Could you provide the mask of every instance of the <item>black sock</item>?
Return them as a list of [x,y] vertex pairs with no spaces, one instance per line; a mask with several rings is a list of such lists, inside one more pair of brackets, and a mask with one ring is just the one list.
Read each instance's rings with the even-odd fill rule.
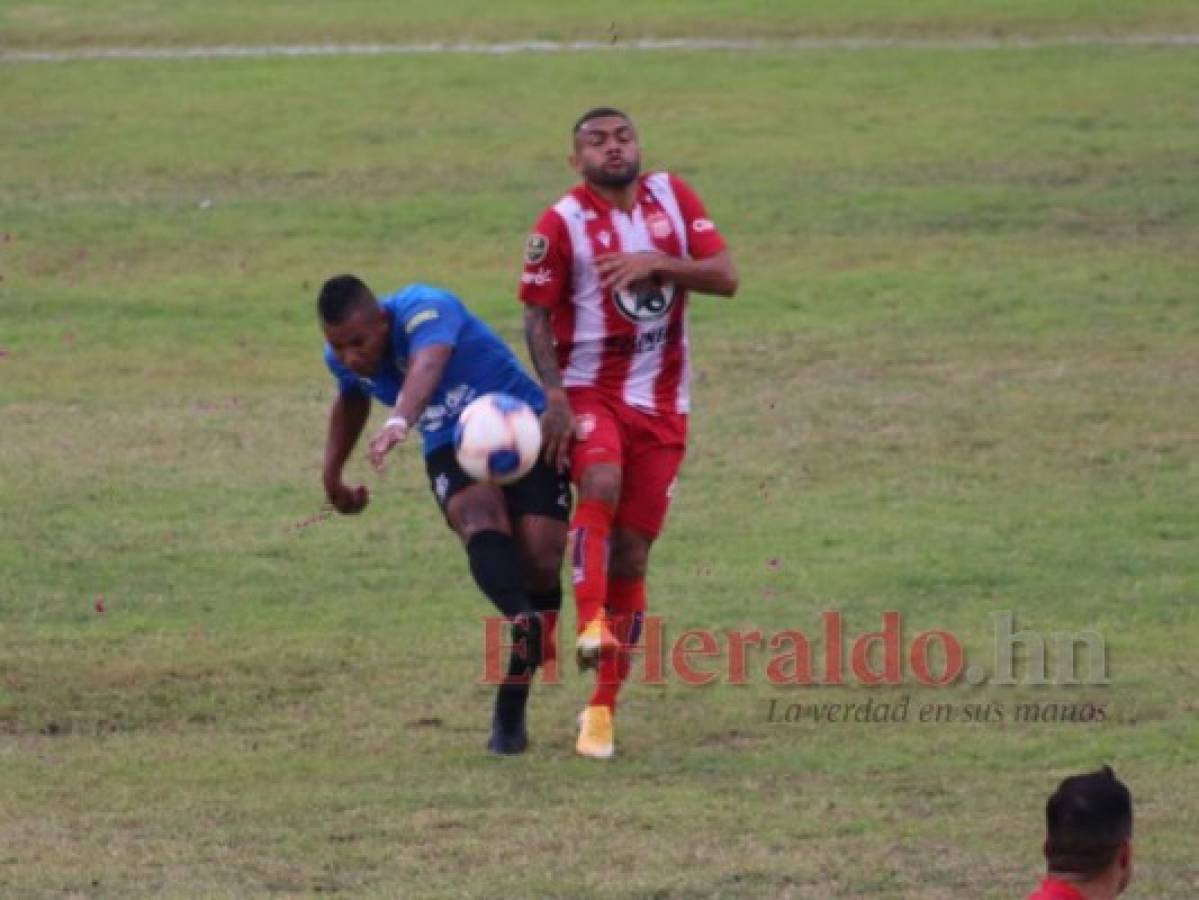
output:
[[507,677],[497,688],[495,704],[496,715],[502,730],[509,733],[521,727],[530,690],[533,670],[522,654],[515,649],[511,653]]
[[466,546],[472,574],[478,586],[504,616],[512,621],[512,647],[506,679],[497,688],[495,708],[498,721],[504,731],[511,732],[521,726],[529,692],[530,682],[540,655],[540,618],[535,611],[524,586],[524,578],[515,543],[511,536],[492,530],[475,533]]
[[506,618],[511,619],[523,613],[532,612],[532,606],[524,586],[524,578],[516,545],[512,537],[495,530],[486,530],[474,534],[467,543],[466,548],[472,574],[479,588]]
[[519,615],[512,623],[512,648],[505,680],[498,686],[495,705],[496,715],[502,730],[510,734],[523,729],[524,713],[534,672],[540,663],[542,643],[542,620],[539,612]]

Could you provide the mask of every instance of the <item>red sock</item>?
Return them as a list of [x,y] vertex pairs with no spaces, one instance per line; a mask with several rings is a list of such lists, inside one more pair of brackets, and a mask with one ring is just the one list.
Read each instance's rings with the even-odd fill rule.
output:
[[577,622],[580,629],[599,615],[605,603],[608,590],[607,577],[610,531],[615,512],[611,506],[598,500],[588,499],[580,502],[574,514],[571,531],[573,583],[577,614]]
[[542,652],[542,664],[547,665],[556,662],[557,656],[557,633],[558,611],[542,611],[541,615],[543,623]]
[[617,653],[601,658],[597,674],[597,683],[588,705],[602,705],[614,710],[619,690],[631,671],[631,656],[628,650],[636,644],[640,637],[641,622],[646,606],[645,583],[643,579],[628,580],[612,578],[609,583],[607,607],[613,632],[621,643],[621,649]]

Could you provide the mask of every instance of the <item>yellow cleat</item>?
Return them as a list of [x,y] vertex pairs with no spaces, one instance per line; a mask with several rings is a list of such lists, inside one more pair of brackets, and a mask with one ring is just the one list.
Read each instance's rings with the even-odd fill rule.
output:
[[576,642],[576,661],[580,671],[598,668],[602,656],[619,648],[619,642],[611,631],[604,616],[599,616],[590,622],[579,632]]
[[582,756],[599,759],[607,759],[614,755],[614,727],[612,710],[605,706],[587,706],[579,717],[579,733],[576,745],[576,752]]

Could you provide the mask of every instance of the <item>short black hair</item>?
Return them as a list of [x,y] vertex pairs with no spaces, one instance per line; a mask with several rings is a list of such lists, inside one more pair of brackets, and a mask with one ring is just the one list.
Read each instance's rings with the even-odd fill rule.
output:
[[339,325],[354,311],[364,305],[377,302],[374,295],[366,284],[356,276],[351,274],[342,274],[328,279],[321,288],[317,304],[321,320],[328,325]]
[[633,122],[628,115],[622,111],[611,107],[597,107],[590,109],[577,119],[572,129],[572,135],[577,135],[580,130],[587,122],[597,118],[609,117],[613,116],[622,118],[631,123]]
[[1049,871],[1094,876],[1104,871],[1114,860],[1122,844],[1132,837],[1133,820],[1131,796],[1127,787],[1119,781],[1108,765],[1095,772],[1067,777],[1049,799],[1046,808],[1047,835],[1045,849]]

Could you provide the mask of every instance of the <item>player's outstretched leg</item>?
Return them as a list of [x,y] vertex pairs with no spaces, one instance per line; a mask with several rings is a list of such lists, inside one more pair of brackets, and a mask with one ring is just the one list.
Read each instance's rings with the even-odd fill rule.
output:
[[640,639],[645,608],[645,594],[644,579],[611,578],[609,584],[608,618],[615,636],[620,642],[620,650],[602,657],[598,668],[596,685],[588,704],[581,717],[576,750],[580,755],[596,758],[610,758],[614,752],[614,719],[617,696],[622,685],[627,679],[631,670],[631,651]]
[[581,755],[596,758],[608,758],[614,754],[614,717],[617,695],[631,668],[631,650],[639,641],[647,605],[645,587],[649,556],[654,539],[650,533],[618,524],[612,531],[610,574],[605,606],[616,637],[620,642],[619,652],[603,658],[598,669],[596,687],[581,718],[576,750]]
[[488,749],[497,754],[516,754],[524,751],[528,744],[525,713],[532,676],[540,662],[542,646],[542,626],[540,613],[533,609],[527,593],[516,544],[511,535],[492,530],[477,532],[466,543],[472,573],[479,587],[511,623],[512,647],[506,677],[497,690]]
[[448,498],[445,507],[448,521],[463,541],[472,575],[480,590],[512,625],[512,650],[505,679],[497,688],[488,747],[494,753],[511,754],[523,752],[528,742],[525,724],[525,710],[531,677],[540,661],[541,645],[541,620],[528,596],[520,553],[514,538],[503,495],[497,486],[480,483],[471,483],[453,467],[448,475],[457,488]]
[[[577,613],[578,633],[576,644],[576,659],[580,670],[597,668],[602,654],[616,649],[618,642],[612,634],[603,612],[607,591],[610,535],[615,509],[609,497],[619,489],[619,468],[612,466],[597,466],[587,472],[582,481],[581,496],[571,527],[571,564]],[[609,478],[614,480],[615,491],[603,481]]]

